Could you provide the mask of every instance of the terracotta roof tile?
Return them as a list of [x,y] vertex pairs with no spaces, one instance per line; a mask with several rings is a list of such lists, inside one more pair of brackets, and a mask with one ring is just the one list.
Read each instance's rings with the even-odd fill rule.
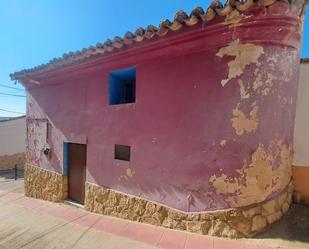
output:
[[193,26],[200,22],[208,22],[218,16],[226,16],[234,10],[236,9],[241,12],[249,9],[254,5],[269,6],[280,0],[228,0],[224,5],[217,0],[210,4],[206,11],[200,7],[193,9],[189,15],[182,10],[177,12],[173,21],[166,19],[161,21],[159,27],[150,25],[145,29],[138,27],[134,33],[130,32],[125,33],[124,37],[117,36],[112,40],[108,39],[103,43],[97,43],[96,46],[91,46],[80,51],[64,53],[62,57],[58,58],[54,58],[47,63],[38,66],[31,69],[27,69],[11,74],[10,76],[12,80],[19,79],[29,76],[33,73],[40,73],[55,69],[62,66],[70,64],[74,62],[81,61],[92,56],[111,52],[129,45],[151,39],[156,36],[163,37],[170,32],[179,30],[185,26]]

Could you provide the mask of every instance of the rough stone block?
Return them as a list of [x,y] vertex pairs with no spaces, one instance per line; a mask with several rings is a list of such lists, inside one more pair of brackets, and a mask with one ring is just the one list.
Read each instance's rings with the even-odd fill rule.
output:
[[252,232],[257,232],[262,231],[266,228],[267,224],[267,219],[260,215],[258,215],[254,217],[252,221],[252,226],[251,228]]
[[288,202],[284,202],[286,203],[283,203],[282,208],[282,213],[284,214],[289,210],[290,204],[289,206]]
[[280,208],[286,200],[287,196],[287,192],[286,192],[282,194],[278,197],[277,201],[278,200],[277,202]]
[[254,207],[243,211],[242,213],[245,218],[250,219],[251,219],[255,216],[261,214],[262,210],[262,209],[259,205],[258,207]]
[[282,217],[282,215],[281,211],[279,211],[274,214],[269,215],[267,216],[267,220],[268,224],[271,224],[278,220]]
[[186,221],[186,230],[195,233],[208,234],[208,231],[210,227],[210,222],[202,221]]
[[278,209],[277,206],[276,202],[275,200],[271,200],[271,201],[265,203],[262,207],[263,207],[263,211],[262,212],[263,216],[265,216],[276,213],[277,209]]

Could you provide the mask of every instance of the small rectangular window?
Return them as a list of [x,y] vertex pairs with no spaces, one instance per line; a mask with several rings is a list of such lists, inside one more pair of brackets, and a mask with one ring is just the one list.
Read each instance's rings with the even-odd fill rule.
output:
[[127,161],[130,161],[130,146],[122,145],[115,144],[115,159]]
[[134,66],[133,68],[129,68],[121,70],[113,71],[109,73],[109,104],[112,105],[124,104],[129,103],[133,103],[135,102],[136,80],[136,69]]

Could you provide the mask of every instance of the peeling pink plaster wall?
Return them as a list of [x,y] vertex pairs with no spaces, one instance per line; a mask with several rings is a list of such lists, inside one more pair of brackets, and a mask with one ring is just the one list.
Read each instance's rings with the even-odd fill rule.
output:
[[[290,161],[299,65],[299,41],[297,19],[288,27],[279,20],[271,22],[263,20],[264,10],[254,10],[257,17],[247,14],[246,23],[261,17],[260,26],[240,25],[227,26],[225,32],[220,32],[214,36],[208,35],[207,30],[196,28],[191,30],[206,34],[200,39],[172,46],[166,41],[166,48],[156,52],[156,56],[146,55],[139,55],[121,60],[110,66],[102,65],[100,70],[85,73],[81,70],[74,77],[70,75],[38,85],[29,85],[28,104],[28,118],[48,118],[50,123],[49,142],[54,150],[51,159],[40,162],[40,167],[61,173],[63,166],[63,141],[87,143],[87,181],[129,194],[161,203],[185,211],[203,211],[248,205],[269,199],[283,191],[290,179]],[[136,103],[113,106],[108,105],[108,71],[135,65],[137,70]],[[220,53],[220,49],[234,46],[235,41],[240,46],[258,47],[259,55],[244,65],[237,64],[238,72],[230,74],[231,62],[237,58],[233,53]],[[131,162],[114,160],[114,144],[131,145]],[[255,171],[260,167],[267,170],[267,178],[263,177],[264,172]],[[272,8],[269,15],[276,13],[278,9]],[[251,183],[264,181],[259,187]],[[28,151],[33,154],[33,147],[29,146]],[[288,33],[290,38],[282,42]],[[288,7],[280,3],[279,8]]]

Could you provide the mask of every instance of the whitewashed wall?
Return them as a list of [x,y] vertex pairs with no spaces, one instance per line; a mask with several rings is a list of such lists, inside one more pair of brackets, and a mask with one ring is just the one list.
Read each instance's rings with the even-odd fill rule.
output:
[[26,142],[25,144],[26,136],[26,118],[24,117],[20,117],[22,118],[18,118],[6,121],[1,121],[0,124],[0,156],[5,155],[12,155],[18,153],[24,153],[26,148]]

